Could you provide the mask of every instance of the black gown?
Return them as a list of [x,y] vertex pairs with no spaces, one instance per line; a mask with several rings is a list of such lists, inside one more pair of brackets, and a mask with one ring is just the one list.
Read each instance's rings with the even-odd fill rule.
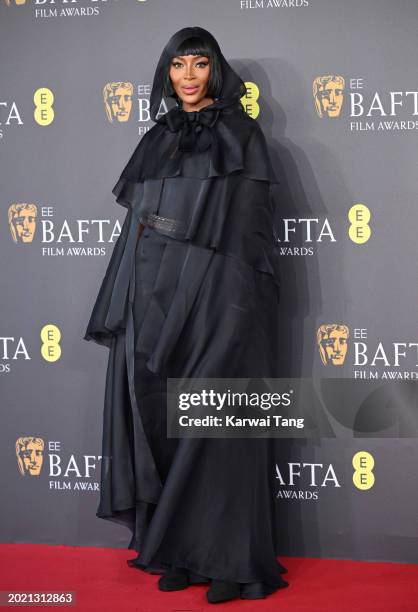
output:
[[[170,148],[164,138],[171,135],[171,116],[181,117],[180,128],[202,116],[176,109],[166,114],[165,121],[151,129],[135,151],[113,191],[119,203],[128,208],[84,337],[110,348],[106,379],[100,501],[96,516],[128,526],[133,535],[129,546],[139,553],[134,563],[137,568],[159,574],[171,566],[189,568],[191,583],[214,578],[240,583],[242,599],[260,598],[289,584],[280,576],[287,570],[276,560],[277,539],[274,506],[274,439],[265,438],[196,438],[170,439],[166,433],[166,378],[277,377],[278,304],[280,289],[274,253],[273,214],[269,187],[274,180],[260,127],[240,107],[230,106],[217,112],[212,147],[203,151],[179,152],[164,163],[160,155]],[[160,160],[156,171],[150,174],[150,150]],[[139,221],[146,226],[137,242]]]

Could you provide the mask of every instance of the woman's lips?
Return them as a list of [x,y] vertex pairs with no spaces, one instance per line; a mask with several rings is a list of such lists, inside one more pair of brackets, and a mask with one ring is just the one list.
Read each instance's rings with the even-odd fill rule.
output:
[[193,86],[195,87],[182,87],[182,90],[187,94],[192,94],[196,92],[199,88],[198,86]]

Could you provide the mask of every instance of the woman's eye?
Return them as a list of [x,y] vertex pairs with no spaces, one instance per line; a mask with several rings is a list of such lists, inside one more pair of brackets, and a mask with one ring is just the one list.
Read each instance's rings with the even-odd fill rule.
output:
[[[208,64],[208,62],[199,62],[195,65],[197,66],[206,67]],[[172,66],[176,67],[184,65],[180,62],[174,62],[173,61]]]

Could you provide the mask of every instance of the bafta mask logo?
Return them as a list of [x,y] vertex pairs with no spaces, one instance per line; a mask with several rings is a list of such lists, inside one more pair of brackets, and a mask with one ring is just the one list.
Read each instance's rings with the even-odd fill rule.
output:
[[39,476],[42,468],[44,449],[44,441],[40,438],[29,436],[27,437],[21,437],[16,440],[16,454],[19,470],[22,476],[28,475],[33,476]]
[[114,82],[105,84],[103,92],[104,101],[107,117],[110,123],[116,122],[128,122],[132,106],[133,86],[131,82]]
[[319,327],[317,331],[317,342],[322,362],[325,365],[342,365],[344,362],[346,357],[348,346],[349,328],[344,324],[333,323],[331,324],[324,324]]
[[7,6],[11,6],[12,4],[19,5],[24,5],[26,1],[27,0],[14,0],[14,2],[13,2],[10,0],[5,0],[5,2]]
[[338,75],[317,76],[313,82],[313,94],[316,110],[319,117],[322,118],[326,116],[330,118],[334,118],[339,116],[341,111],[343,100],[343,93],[345,86],[345,81],[343,77]]
[[14,203],[9,206],[8,213],[9,229],[15,243],[31,243],[35,234],[36,226],[37,208],[36,204],[30,203]]

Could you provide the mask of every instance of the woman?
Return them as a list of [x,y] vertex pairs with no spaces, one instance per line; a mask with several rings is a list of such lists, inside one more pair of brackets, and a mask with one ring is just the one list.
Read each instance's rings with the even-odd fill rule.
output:
[[[289,584],[279,575],[287,570],[275,559],[276,542],[273,494],[273,439],[166,438],[166,378],[276,377],[277,307],[280,286],[274,264],[273,213],[269,186],[276,181],[260,126],[244,112],[240,99],[245,93],[245,84],[226,61],[213,35],[199,27],[187,27],[174,34],[164,49],[157,66],[150,99],[150,113],[155,125],[142,137],[113,190],[117,202],[127,208],[127,214],[98,295],[85,336],[110,348],[106,381],[103,435],[101,494],[97,516],[129,526],[133,534],[129,547],[140,553],[129,565],[150,572],[164,574],[159,580],[160,590],[178,590],[193,584],[208,582],[207,600],[213,603],[235,598],[257,599]],[[162,99],[174,98],[177,106],[159,114]]]

